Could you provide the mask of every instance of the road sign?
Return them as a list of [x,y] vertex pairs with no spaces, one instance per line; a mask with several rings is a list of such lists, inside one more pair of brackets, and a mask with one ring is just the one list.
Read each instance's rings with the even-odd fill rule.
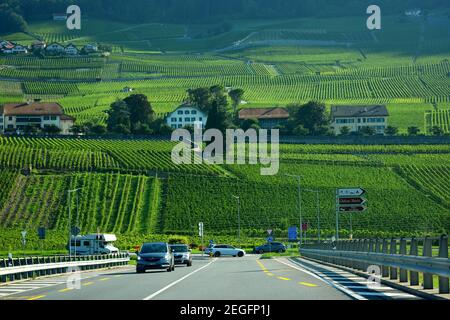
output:
[[367,210],[367,207],[363,206],[340,206],[339,209],[340,212],[363,212]]
[[288,228],[288,240],[291,241],[296,241],[297,239],[297,227],[293,226]]
[[25,239],[27,234],[27,231],[21,231],[22,238]]
[[38,236],[40,240],[45,240],[46,234],[46,229],[44,227],[40,227],[39,229],[38,227]]
[[366,192],[364,189],[360,188],[348,188],[346,189],[338,189],[338,196],[356,196],[360,196],[366,193]]
[[203,237],[204,231],[204,226],[203,222],[199,222],[198,227],[199,225],[199,236],[202,237]]
[[307,231],[309,227],[309,224],[307,223],[302,223],[302,231]]
[[272,235],[273,230],[269,229],[268,231],[267,229],[267,232],[269,236]]
[[273,242],[273,237],[271,236],[267,238],[267,241],[268,243]]
[[362,197],[340,197],[339,200],[339,205],[362,205],[366,203],[367,201],[368,200]]

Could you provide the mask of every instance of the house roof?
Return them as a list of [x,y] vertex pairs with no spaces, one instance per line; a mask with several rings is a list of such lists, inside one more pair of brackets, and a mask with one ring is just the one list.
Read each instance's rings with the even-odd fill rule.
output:
[[67,122],[67,120],[71,121],[69,120],[75,121],[75,118],[71,116],[64,114],[60,116],[60,120],[64,120],[62,121],[66,120]]
[[385,116],[389,116],[388,110],[385,105],[369,105],[365,106],[331,106],[331,117],[362,117]]
[[191,108],[195,109],[200,112],[204,114],[206,113],[204,112],[200,109],[200,108],[195,105],[187,103],[186,103],[179,105],[176,109],[169,113],[169,115],[172,114],[178,110],[182,108]]
[[8,103],[3,106],[5,116],[33,115],[64,115],[63,110],[61,106],[57,103],[28,102],[30,103]]
[[239,119],[243,120],[248,119],[288,119],[289,117],[289,113],[286,109],[279,107],[274,107],[270,108],[245,108],[240,110],[239,113]]

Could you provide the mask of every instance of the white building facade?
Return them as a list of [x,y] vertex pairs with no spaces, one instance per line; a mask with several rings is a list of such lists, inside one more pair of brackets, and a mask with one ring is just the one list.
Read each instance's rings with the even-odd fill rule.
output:
[[359,132],[364,127],[370,127],[374,129],[376,134],[384,134],[385,130],[388,125],[388,120],[389,114],[385,105],[376,105],[374,106],[331,106],[331,127],[335,134],[340,134],[343,127],[347,127],[350,132]]
[[192,126],[199,125],[203,128],[205,128],[207,121],[207,114],[202,111],[198,108],[194,106],[188,105],[181,105],[174,111],[167,116],[166,121],[169,126],[174,129],[182,128],[188,126]]

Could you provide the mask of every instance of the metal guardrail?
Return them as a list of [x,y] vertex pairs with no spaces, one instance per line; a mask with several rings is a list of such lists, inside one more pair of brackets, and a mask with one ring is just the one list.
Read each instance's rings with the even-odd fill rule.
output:
[[99,255],[77,256],[59,256],[37,257],[24,257],[9,259],[0,258],[0,282],[3,282],[19,280],[41,276],[66,273],[72,268],[77,268],[81,271],[95,269],[124,265],[128,264],[130,258],[128,253],[120,253],[118,254]]
[[[449,286],[450,266],[448,240],[448,236],[444,235],[437,239],[435,238],[426,237],[422,239],[412,238],[406,238],[346,240],[334,242],[323,242],[303,245],[300,249],[300,253],[306,257],[366,272],[370,266],[379,266],[381,273],[379,276],[384,277],[394,280],[399,280],[400,283],[407,283],[409,278],[410,286],[419,286],[419,273],[423,273],[423,289],[428,290],[433,289],[433,275],[439,276],[439,294],[450,294]],[[433,241],[437,242],[439,247],[438,252],[438,256],[432,256]],[[419,256],[419,243],[422,243],[422,256]]]

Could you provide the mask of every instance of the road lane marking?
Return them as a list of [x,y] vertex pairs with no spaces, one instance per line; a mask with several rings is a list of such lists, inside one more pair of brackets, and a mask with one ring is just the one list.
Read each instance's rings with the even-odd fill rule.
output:
[[95,283],[93,282],[86,282],[88,283],[84,283],[83,286],[89,286]]
[[317,287],[318,285],[310,283],[304,282],[299,282],[300,285],[302,285],[310,287]]
[[175,281],[163,288],[143,299],[144,300],[150,300],[172,287],[181,282],[187,278],[200,271],[204,269],[216,261],[218,259],[214,259],[204,266],[190,273]]
[[292,279],[288,278],[287,278],[279,276],[277,278],[284,281],[289,281]]
[[46,296],[44,295],[38,295],[40,296],[36,296],[26,299],[31,301],[32,300],[37,300],[42,298]]
[[[310,275],[315,278],[329,285],[342,292],[343,292],[353,298],[359,300],[369,300],[361,295],[355,293],[336,282],[331,279],[326,279],[326,276],[322,277],[318,276],[314,271],[314,270],[310,268],[303,265],[300,267],[299,263],[291,260],[289,260],[290,263],[285,262],[279,259],[274,260],[278,262],[305,273]],[[290,264],[293,263],[294,265]]]
[[60,293],[61,291],[61,293],[73,290],[73,288],[67,288],[59,290]]
[[269,276],[274,276],[274,274],[269,272],[269,273],[266,274]]
[[99,279],[99,281],[106,281],[110,279],[111,278],[101,278],[103,279]]

